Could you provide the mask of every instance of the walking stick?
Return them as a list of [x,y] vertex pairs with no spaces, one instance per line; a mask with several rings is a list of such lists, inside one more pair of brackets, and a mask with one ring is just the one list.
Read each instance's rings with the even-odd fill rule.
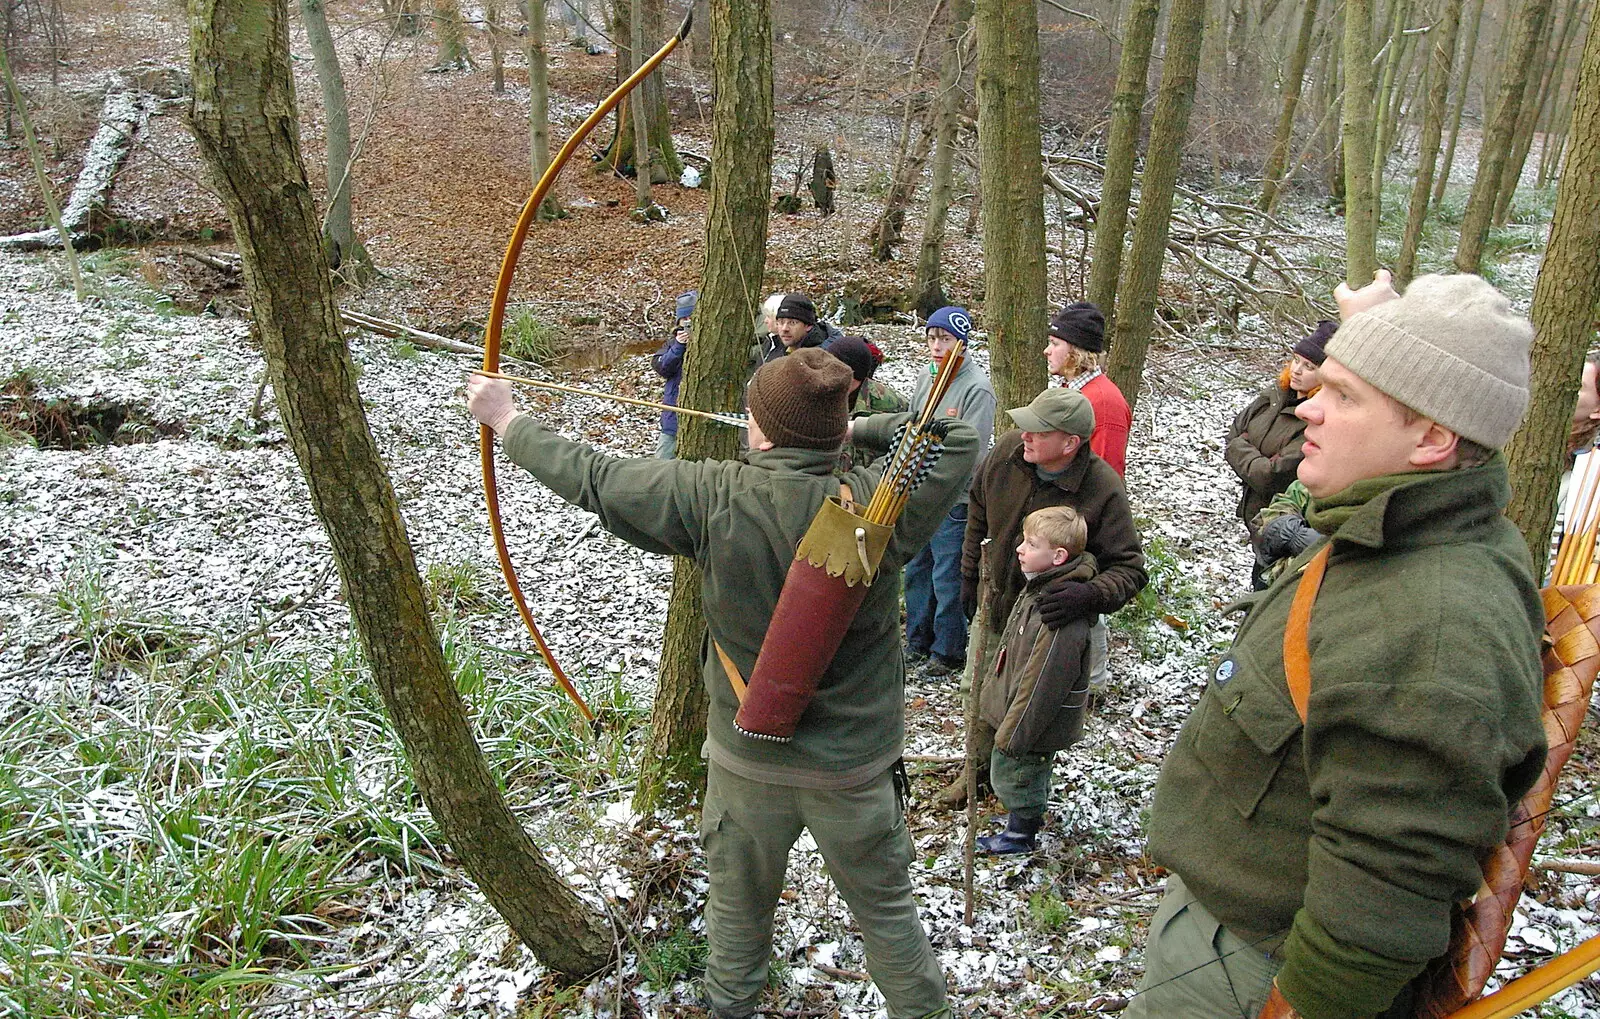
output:
[[985,594],[987,576],[986,549],[991,539],[985,538],[980,545],[978,588],[979,607],[969,632],[976,634],[975,641],[970,642],[967,668],[968,694],[964,712],[965,735],[966,819],[963,880],[964,900],[964,923],[970,927],[974,920],[975,910],[974,878],[979,756],[976,736],[979,697],[984,676],[988,636],[988,609]]

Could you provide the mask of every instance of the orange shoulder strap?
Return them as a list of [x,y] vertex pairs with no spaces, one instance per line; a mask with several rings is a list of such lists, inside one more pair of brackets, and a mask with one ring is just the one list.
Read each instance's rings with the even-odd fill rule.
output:
[[1311,611],[1324,576],[1332,545],[1330,540],[1305,566],[1292,604],[1283,639],[1283,657],[1287,683],[1291,699],[1303,725],[1308,717],[1308,707],[1311,682],[1308,636]]

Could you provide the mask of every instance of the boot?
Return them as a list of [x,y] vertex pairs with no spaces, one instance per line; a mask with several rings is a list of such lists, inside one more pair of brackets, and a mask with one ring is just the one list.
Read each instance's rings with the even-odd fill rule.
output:
[[1043,825],[1043,817],[1027,818],[1011,813],[1008,817],[1006,829],[999,834],[980,837],[975,841],[979,850],[990,855],[1006,855],[1032,852],[1037,848],[1036,835]]
[[[948,809],[958,809],[964,807],[967,800],[967,774],[964,768],[956,779],[943,788],[935,797],[936,806]],[[981,800],[992,792],[988,762],[986,758],[978,770],[977,779],[978,794]]]

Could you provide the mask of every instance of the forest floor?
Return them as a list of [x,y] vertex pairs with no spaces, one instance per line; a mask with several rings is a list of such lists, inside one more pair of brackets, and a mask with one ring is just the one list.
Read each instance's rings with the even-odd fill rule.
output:
[[[589,984],[559,988],[499,920],[437,837],[356,648],[320,525],[263,383],[263,364],[244,320],[193,313],[236,288],[164,245],[87,254],[91,302],[77,306],[59,256],[0,257],[0,1015],[697,1016],[705,875],[692,818],[634,815],[628,803],[650,709],[672,566],[628,547],[517,471],[501,476],[510,540],[546,637],[608,725],[591,735],[529,654],[497,575],[476,476],[476,436],[461,405],[470,360],[364,334],[351,337],[369,421],[386,459],[456,678],[511,804],[572,883],[615,920],[617,967]],[[1230,329],[1183,315],[1201,281],[1169,278],[1163,292],[1175,325],[1152,350],[1130,444],[1128,483],[1152,570],[1150,591],[1113,620],[1113,684],[1080,745],[1061,757],[1041,851],[1024,860],[978,861],[976,920],[963,924],[962,819],[930,806],[962,748],[956,685],[911,672],[907,689],[916,892],[960,1015],[1028,1017],[1108,1009],[1132,990],[1161,878],[1143,854],[1144,813],[1160,762],[1233,629],[1220,610],[1245,586],[1249,556],[1234,511],[1238,485],[1221,457],[1227,421],[1273,375],[1293,326],[1249,316]],[[367,311],[476,339],[503,241],[527,186],[521,135],[527,89],[494,96],[485,74],[422,75],[426,53],[386,54],[375,30],[355,28],[345,40],[367,71],[351,75],[353,102],[380,107],[356,207],[384,277],[348,301]],[[540,228],[521,264],[516,298],[530,334],[552,337],[575,352],[532,371],[612,392],[653,398],[660,389],[643,353],[659,341],[672,296],[697,279],[705,193],[669,184],[656,190],[674,218],[648,228],[626,220],[632,184],[572,169],[562,190],[575,215]],[[838,216],[773,216],[767,289],[808,288],[825,307],[906,286],[907,262],[871,263],[863,245],[882,198],[893,124],[849,109],[784,108],[775,178],[784,181],[807,144],[830,139],[843,182]],[[881,1015],[856,933],[811,844],[801,838],[779,908],[770,1010],[793,1017]],[[156,116],[114,192],[112,216],[220,248],[223,226],[178,115]],[[1600,931],[1600,894],[1591,878],[1542,873],[1522,901],[1502,972],[1515,973]],[[73,82],[89,97],[107,69],[141,58],[181,64],[167,7],[120,4],[108,8]],[[588,399],[533,396],[524,404],[563,431],[618,455],[648,455],[656,441],[654,414]],[[1540,855],[1594,852],[1600,747],[1590,726],[1566,774]],[[1527,307],[1550,195],[1529,190],[1493,244],[1492,277]],[[570,128],[605,88],[613,58],[556,48],[556,119]],[[1309,237],[1305,263],[1336,267],[1341,223],[1320,202],[1297,198],[1284,213]],[[914,326],[859,326],[889,352],[881,377],[908,392],[924,361]],[[0,232],[37,227],[23,156],[0,150]],[[947,287],[964,302],[978,296],[982,249],[951,212]],[[681,148],[708,148],[694,88],[674,88]],[[1544,1006],[1543,1016],[1600,1016],[1600,988],[1591,980]],[[317,170],[316,89],[300,61],[308,159]],[[1052,298],[1075,296],[1080,265],[1051,258]],[[1409,183],[1402,172],[1385,195],[1393,211]],[[74,146],[53,170],[70,187]],[[1442,235],[1423,264],[1443,265]],[[1464,197],[1452,187],[1446,222]]]

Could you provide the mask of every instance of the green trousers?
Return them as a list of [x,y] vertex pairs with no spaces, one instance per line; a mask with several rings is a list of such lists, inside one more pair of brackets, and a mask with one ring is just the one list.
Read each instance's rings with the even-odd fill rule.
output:
[[[991,748],[990,759],[990,779],[993,790],[1008,811],[1020,817],[1036,821],[1044,816],[1048,804],[1055,752],[1009,756]],[[989,730],[989,741],[992,747],[994,737],[993,730]]]
[[753,1014],[767,980],[772,949],[774,913],[784,883],[789,851],[803,829],[810,831],[834,883],[850,909],[865,943],[867,969],[886,1001],[891,1019],[917,1019],[948,1014],[945,979],[917,914],[909,874],[912,846],[889,771],[861,786],[845,790],[817,790],[767,784],[743,778],[711,762],[700,834],[709,867],[706,922],[709,950],[705,984],[711,1004],[721,1016],[742,1017]]
[[1166,892],[1151,924],[1144,954],[1145,973],[1124,1015],[1125,1019],[1255,1019],[1265,1003],[1282,960],[1262,949],[1276,949],[1283,939],[1279,938],[1265,945],[1252,945],[1228,930],[1190,894],[1177,874],[1169,875]]

